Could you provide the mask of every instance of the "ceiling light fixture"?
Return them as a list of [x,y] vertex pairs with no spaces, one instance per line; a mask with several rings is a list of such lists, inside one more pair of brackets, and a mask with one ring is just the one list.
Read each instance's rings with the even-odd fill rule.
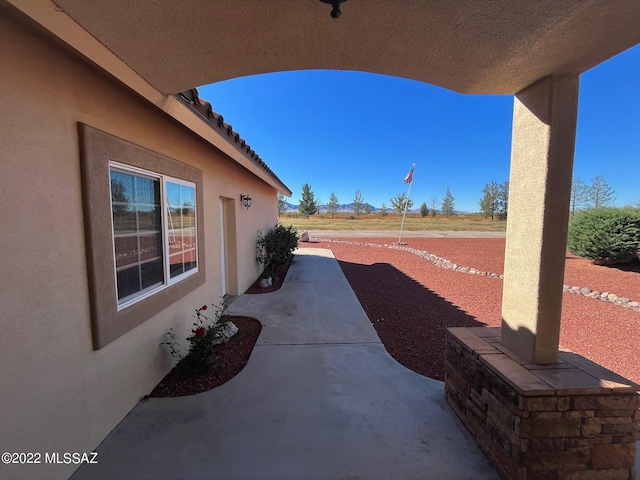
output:
[[331,17],[335,19],[339,18],[342,12],[341,12],[340,8],[340,4],[348,0],[320,0],[321,2],[332,5]]

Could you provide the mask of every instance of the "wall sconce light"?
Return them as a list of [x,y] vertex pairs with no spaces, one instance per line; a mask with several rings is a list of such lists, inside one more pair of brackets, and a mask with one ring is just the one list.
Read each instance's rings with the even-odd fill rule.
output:
[[252,198],[248,195],[241,194],[240,197],[242,203],[247,209],[248,210],[252,204]]
[[320,0],[321,2],[332,5],[331,18],[335,19],[339,18],[342,12],[341,12],[340,8],[340,4],[348,0]]

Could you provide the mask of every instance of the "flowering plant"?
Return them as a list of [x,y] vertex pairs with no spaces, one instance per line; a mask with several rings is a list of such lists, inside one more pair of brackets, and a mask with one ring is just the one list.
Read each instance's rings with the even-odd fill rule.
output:
[[209,359],[214,350],[216,345],[225,341],[225,333],[227,330],[229,319],[226,313],[226,307],[222,301],[217,305],[212,305],[214,310],[212,315],[213,319],[202,312],[209,308],[206,304],[195,310],[195,321],[189,335],[186,339],[189,343],[188,355],[184,356],[176,339],[175,333],[172,328],[167,334],[168,340],[160,344],[167,345],[172,356],[178,359],[178,367],[193,372],[201,372],[206,371],[209,367]]

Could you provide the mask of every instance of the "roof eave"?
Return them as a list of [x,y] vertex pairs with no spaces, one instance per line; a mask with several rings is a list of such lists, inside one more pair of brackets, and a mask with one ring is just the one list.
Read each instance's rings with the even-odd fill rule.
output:
[[289,190],[279,178],[237,132],[234,131],[231,125],[225,122],[223,116],[213,110],[211,104],[200,98],[197,89],[194,88],[173,96],[180,102],[189,108],[197,115],[211,128],[223,137],[246,157],[272,177],[274,181],[281,185],[287,192],[281,191],[279,193],[288,193],[288,197],[292,194]]
[[[25,2],[7,0],[13,10],[24,17],[42,31],[67,47],[76,54],[98,67],[144,99],[158,108],[262,180],[286,196],[292,196],[291,191],[244,141],[232,130],[224,134],[217,129],[186,101],[179,98],[182,94],[175,96],[161,93],[117,56],[71,18],[56,8],[55,4],[48,0],[32,0]],[[241,140],[240,145],[235,139]]]

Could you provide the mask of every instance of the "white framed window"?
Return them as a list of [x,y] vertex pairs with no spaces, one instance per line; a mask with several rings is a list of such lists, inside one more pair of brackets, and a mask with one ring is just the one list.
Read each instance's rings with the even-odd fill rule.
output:
[[94,349],[100,349],[169,306],[206,282],[206,270],[203,197],[204,187],[202,171],[187,163],[166,156],[87,125],[79,124],[87,264],[93,343]]
[[109,166],[114,267],[118,310],[126,308],[198,272],[198,245],[196,205],[196,183],[110,161]]

